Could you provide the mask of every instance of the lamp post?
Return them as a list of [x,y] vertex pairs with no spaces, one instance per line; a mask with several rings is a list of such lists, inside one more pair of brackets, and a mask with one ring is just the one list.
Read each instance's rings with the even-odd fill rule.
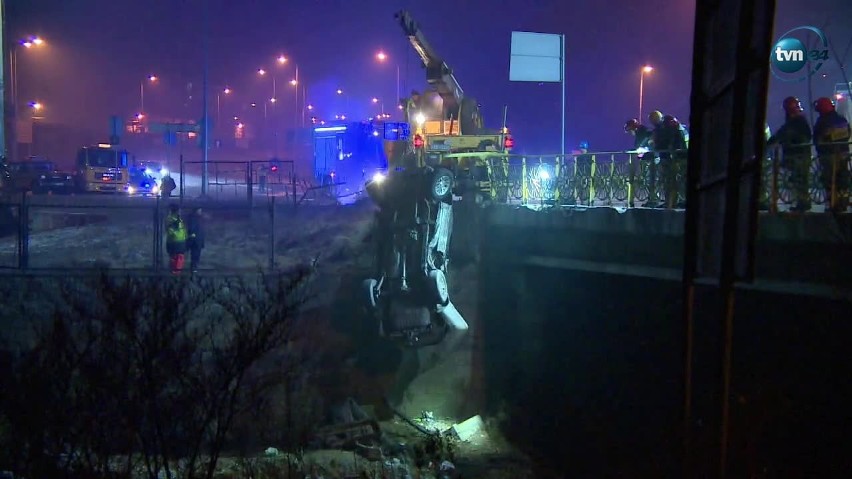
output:
[[154,83],[158,81],[158,77],[154,75],[150,75],[144,79],[140,83],[140,113],[145,113],[144,99],[145,87],[146,83]]
[[653,67],[646,65],[641,68],[640,73],[639,98],[639,115],[638,120],[643,123],[642,111],[643,113],[643,107],[644,85],[644,78],[645,74],[653,72]]
[[223,88],[217,95],[216,106],[217,104],[216,119],[216,125],[219,125],[220,120],[221,104],[221,94],[228,95],[233,91],[228,87]]
[[18,48],[22,47],[28,50],[39,48],[45,46],[45,42],[41,37],[33,36],[26,39],[19,40],[17,43],[13,44],[9,50],[10,97],[11,103],[9,110],[11,117],[9,137],[7,138],[10,156],[13,161],[18,159],[18,152],[17,125],[19,97],[18,86],[18,67],[17,56]]
[[[401,100],[400,93],[400,71],[399,64],[397,63],[395,64],[396,70],[396,101]],[[384,63],[389,59],[388,55],[382,51],[379,51],[376,55],[376,59],[380,62]]]

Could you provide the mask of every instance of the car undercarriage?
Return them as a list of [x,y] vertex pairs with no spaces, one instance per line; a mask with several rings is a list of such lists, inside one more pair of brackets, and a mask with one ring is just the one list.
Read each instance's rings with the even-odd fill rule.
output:
[[450,259],[448,255],[453,225],[453,173],[443,168],[424,167],[411,170],[392,171],[387,175],[378,175],[367,184],[367,192],[378,206],[374,233],[376,248],[374,276],[363,282],[369,313],[376,321],[379,335],[410,347],[430,346],[441,342],[450,331],[463,331],[468,329],[468,324],[453,304],[449,295],[448,278]]

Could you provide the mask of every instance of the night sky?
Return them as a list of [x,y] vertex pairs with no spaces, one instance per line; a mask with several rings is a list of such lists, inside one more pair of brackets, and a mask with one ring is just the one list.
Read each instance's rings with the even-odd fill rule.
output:
[[[221,100],[221,121],[251,117],[250,104],[272,97],[271,79],[257,76],[258,67],[277,72],[276,107],[293,111],[294,88],[287,83],[293,76],[293,64],[298,64],[301,83],[308,88],[308,99],[322,118],[338,113],[365,118],[379,111],[369,100],[378,96],[390,111],[396,104],[396,65],[401,69],[401,94],[425,87],[425,75],[392,13],[403,7],[411,12],[436,50],[453,69],[466,94],[482,103],[487,126],[499,127],[503,104],[508,106],[509,125],[517,137],[517,152],[536,153],[559,152],[560,95],[559,84],[510,83],[508,79],[510,32],[516,30],[567,34],[567,149],[587,139],[595,150],[622,150],[631,144],[622,129],[624,121],[638,114],[639,68],[647,62],[656,68],[645,80],[645,113],[656,108],[688,121],[694,1],[669,0],[570,2],[554,0],[491,1],[267,0],[248,2],[210,0],[210,57],[211,111],[215,110],[216,92],[229,85],[235,92]],[[139,82],[153,72],[161,81],[145,90],[145,109],[150,116],[199,119],[203,57],[203,0],[148,0],[144,1],[96,0],[7,0],[7,25],[10,40],[35,34],[44,36],[49,48],[19,54],[20,101],[39,100],[45,104],[45,117],[54,122],[71,123],[106,132],[109,114],[131,115],[139,109]],[[842,56],[852,35],[849,0],[779,0],[776,34],[803,23],[823,27]],[[774,130],[781,122],[779,102],[788,94],[801,95],[806,106],[807,85],[771,82],[769,121]],[[843,81],[836,64],[825,67],[826,78],[814,78],[814,96],[831,94],[835,83]],[[280,53],[291,60],[283,67],[274,62]],[[374,55],[381,50],[390,56],[384,65]],[[346,92],[342,97],[334,93],[339,87]]]

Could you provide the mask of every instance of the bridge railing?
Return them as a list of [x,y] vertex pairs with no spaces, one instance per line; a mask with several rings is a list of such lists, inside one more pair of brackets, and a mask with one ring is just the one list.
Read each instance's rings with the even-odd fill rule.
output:
[[[494,202],[533,206],[555,205],[568,206],[619,206],[623,207],[646,206],[684,206],[687,150],[668,152],[616,151],[561,155],[508,155],[492,152],[445,154],[442,161],[454,162],[463,168],[484,168],[488,180],[484,189]],[[797,157],[784,159],[783,148],[771,146],[763,163],[760,193],[761,208],[773,212],[790,210],[797,202],[805,202],[804,209],[819,211],[822,206],[840,205],[841,209],[852,192],[852,158],[848,152],[818,155],[813,152]],[[834,143],[840,148],[849,148],[850,143]],[[669,190],[674,193],[668,202],[665,193]],[[803,145],[811,151],[810,145]]]

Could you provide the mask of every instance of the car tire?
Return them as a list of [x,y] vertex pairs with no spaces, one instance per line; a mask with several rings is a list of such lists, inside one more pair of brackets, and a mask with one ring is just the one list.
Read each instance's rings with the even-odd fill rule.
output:
[[452,194],[454,178],[452,172],[444,168],[437,168],[429,175],[428,190],[428,194],[431,199],[435,201],[442,201]]

